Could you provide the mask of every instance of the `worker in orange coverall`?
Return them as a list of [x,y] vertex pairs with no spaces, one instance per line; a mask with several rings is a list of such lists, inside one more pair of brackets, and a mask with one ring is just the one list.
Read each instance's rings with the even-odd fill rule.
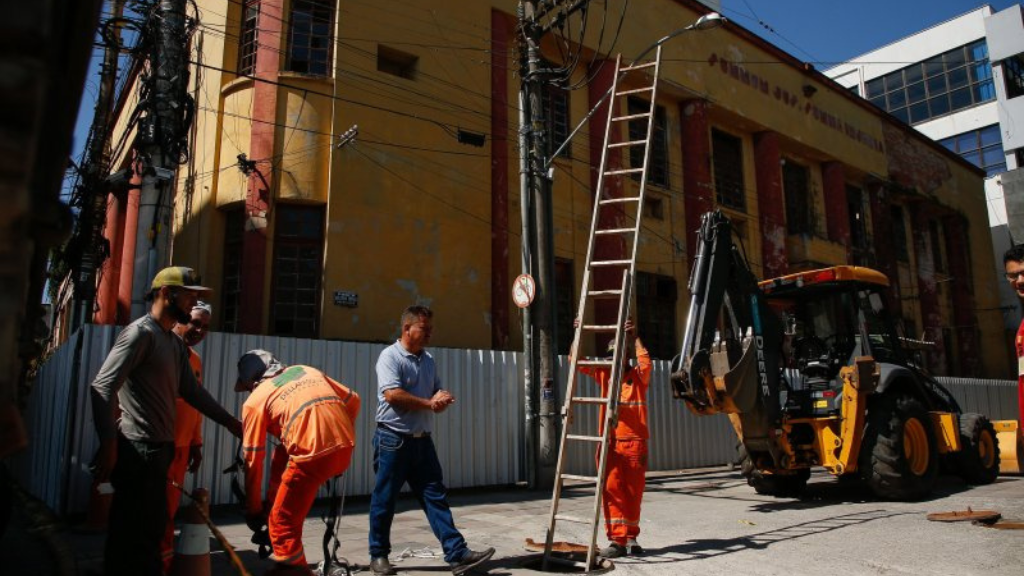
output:
[[[179,397],[176,401],[176,410],[174,434],[175,451],[173,460],[168,471],[168,478],[179,486],[183,486],[186,470],[194,474],[198,471],[202,458],[202,418],[199,412]],[[179,323],[173,330],[183,340],[187,347],[189,363],[198,384],[202,386],[202,359],[193,349],[206,337],[212,312],[210,304],[198,300],[192,309],[189,322],[184,324]],[[164,574],[169,573],[174,551],[174,519],[180,503],[181,493],[179,488],[168,482],[167,493],[168,521],[161,547]]]
[[[612,434],[607,460],[602,503],[609,546],[601,551],[601,555],[610,558],[642,554],[643,550],[636,540],[640,530],[639,522],[648,461],[647,393],[652,366],[649,354],[637,334],[631,318],[623,324],[627,338],[635,344],[637,364],[630,369],[627,355],[623,356],[623,376],[620,388],[617,426]],[[578,367],[579,372],[592,377],[600,384],[603,397],[608,395],[611,368]],[[602,405],[600,419],[603,427],[606,412]],[[609,346],[608,353],[614,354],[614,340]]]
[[[255,532],[260,531],[266,520],[276,566],[266,573],[312,573],[307,565],[302,544],[302,527],[320,486],[330,479],[343,473],[349,466],[355,442],[354,426],[360,405],[358,394],[312,367],[300,365],[285,366],[269,352],[256,349],[243,354],[238,364],[239,376],[235,386],[236,391],[252,391],[243,406],[243,450],[246,467],[246,523]],[[267,432],[281,440],[273,455],[270,483],[266,501],[270,505],[267,515],[261,498]]]

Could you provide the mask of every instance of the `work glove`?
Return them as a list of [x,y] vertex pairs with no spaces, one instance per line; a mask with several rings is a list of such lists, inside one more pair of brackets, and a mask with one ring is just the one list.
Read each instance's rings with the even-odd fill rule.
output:
[[203,458],[202,444],[198,445],[194,445],[190,446],[189,455],[189,464],[188,471],[194,474],[198,471]]
[[267,523],[266,516],[261,512],[257,513],[247,513],[245,517],[245,522],[249,529],[255,533],[263,531]]

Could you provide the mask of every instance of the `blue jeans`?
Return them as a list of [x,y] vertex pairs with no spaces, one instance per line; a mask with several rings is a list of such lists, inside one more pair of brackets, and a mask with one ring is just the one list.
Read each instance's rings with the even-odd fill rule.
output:
[[430,527],[442,546],[445,561],[451,563],[460,561],[468,551],[465,539],[455,527],[447,497],[447,490],[443,483],[443,473],[431,437],[414,438],[379,426],[373,438],[373,466],[376,476],[376,483],[371,497],[369,543],[371,558],[387,557],[391,551],[390,532],[398,496],[406,481],[425,513]]

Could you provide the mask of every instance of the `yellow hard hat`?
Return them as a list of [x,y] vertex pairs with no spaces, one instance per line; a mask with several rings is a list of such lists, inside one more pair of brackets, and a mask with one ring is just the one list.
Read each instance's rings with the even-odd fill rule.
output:
[[199,293],[209,293],[213,291],[210,288],[199,285],[198,275],[190,267],[176,266],[172,266],[163,269],[157,273],[153,280],[151,289],[155,290],[165,286],[178,287]]

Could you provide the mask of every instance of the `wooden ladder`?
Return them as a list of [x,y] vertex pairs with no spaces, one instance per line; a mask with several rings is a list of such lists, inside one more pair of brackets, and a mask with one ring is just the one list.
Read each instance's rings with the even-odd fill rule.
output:
[[[573,340],[563,414],[564,418],[547,532],[542,569],[547,570],[550,562],[565,563],[564,559],[551,556],[557,523],[574,522],[590,525],[585,568],[588,572],[595,567],[597,534],[601,512],[602,494],[606,479],[607,452],[616,424],[624,355],[627,354],[623,324],[630,315],[631,297],[651,152],[661,54],[660,45],[653,61],[622,66],[621,55],[617,57],[603,147],[577,318],[578,322]],[[594,486],[592,514],[582,518],[559,513],[561,494],[567,480],[590,483]],[[597,446],[596,470],[593,476],[565,473],[569,443]],[[583,333],[612,333],[615,345],[613,357],[609,359],[582,359],[578,356]],[[605,396],[577,394],[578,368],[587,366],[609,370],[610,378]],[[572,431],[575,408],[580,405],[594,405],[604,408],[598,430],[585,434]],[[595,260],[595,242],[598,237],[617,237],[623,239],[629,253],[629,259]],[[608,170],[609,149],[630,149],[643,147],[643,166]],[[612,127],[615,123],[646,121],[646,138],[611,143]],[[593,313],[592,303],[597,300],[615,301],[618,305],[617,320],[614,324],[600,324],[586,320],[588,312]],[[638,177],[639,181],[637,196],[612,197],[606,188],[609,180]],[[594,272],[598,269],[622,270],[621,284],[615,289],[592,289]],[[647,112],[630,114],[627,106],[615,105],[631,95],[647,96],[651,102]],[[636,72],[647,74],[651,81],[650,85],[620,91],[619,84],[622,78]],[[608,215],[633,217],[631,227],[600,227],[602,222],[615,221]],[[626,110],[626,115],[616,116],[619,110]],[[625,191],[630,186],[620,186]]]

